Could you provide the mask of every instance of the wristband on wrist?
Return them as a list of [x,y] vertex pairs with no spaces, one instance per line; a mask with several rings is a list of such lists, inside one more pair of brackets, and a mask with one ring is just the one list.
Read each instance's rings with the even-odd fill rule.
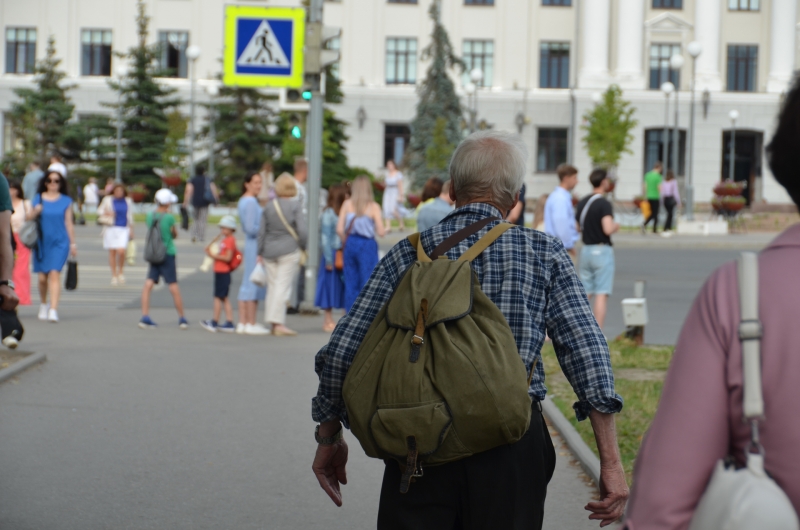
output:
[[332,445],[339,441],[343,436],[343,428],[341,425],[338,431],[334,435],[327,437],[320,437],[319,432],[320,425],[317,425],[315,429],[315,439],[318,444],[323,445]]

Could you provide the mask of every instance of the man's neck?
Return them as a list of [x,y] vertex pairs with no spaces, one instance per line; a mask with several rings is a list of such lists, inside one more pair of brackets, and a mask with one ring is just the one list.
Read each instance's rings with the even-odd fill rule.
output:
[[491,199],[485,198],[477,198],[479,199],[474,199],[464,202],[457,201],[455,205],[457,209],[470,204],[485,204],[494,207],[502,213],[504,212],[504,209],[495,203]]
[[560,182],[559,187],[565,190],[566,191],[571,192],[572,190],[572,188],[567,185],[563,184],[565,183],[561,183]]
[[599,194],[601,195],[605,193],[605,190],[601,188],[594,188],[593,190],[593,194]]

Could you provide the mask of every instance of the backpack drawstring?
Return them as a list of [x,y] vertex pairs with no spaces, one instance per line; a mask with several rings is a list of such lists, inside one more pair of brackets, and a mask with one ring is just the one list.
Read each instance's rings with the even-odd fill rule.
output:
[[419,359],[421,347],[424,343],[425,320],[427,319],[428,305],[427,299],[423,299],[421,303],[417,318],[415,333],[411,341],[412,346],[410,355],[409,362],[416,363]]

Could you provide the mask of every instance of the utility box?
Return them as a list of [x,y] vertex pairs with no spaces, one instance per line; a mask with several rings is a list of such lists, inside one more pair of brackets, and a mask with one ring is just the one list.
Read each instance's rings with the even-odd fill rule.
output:
[[623,313],[624,323],[626,327],[633,327],[646,326],[648,322],[647,304],[645,298],[629,298],[622,300]]

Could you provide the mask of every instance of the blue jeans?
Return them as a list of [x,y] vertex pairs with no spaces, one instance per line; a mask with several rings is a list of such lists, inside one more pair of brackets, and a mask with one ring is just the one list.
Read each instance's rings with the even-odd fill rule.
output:
[[350,235],[347,239],[344,250],[344,268],[343,272],[345,287],[345,310],[349,312],[361,291],[366,284],[372,272],[379,262],[377,242],[373,239],[367,238],[357,235]]
[[587,294],[603,294],[612,295],[615,269],[614,252],[612,247],[607,245],[586,245],[581,249],[579,266],[578,270],[580,279]]

